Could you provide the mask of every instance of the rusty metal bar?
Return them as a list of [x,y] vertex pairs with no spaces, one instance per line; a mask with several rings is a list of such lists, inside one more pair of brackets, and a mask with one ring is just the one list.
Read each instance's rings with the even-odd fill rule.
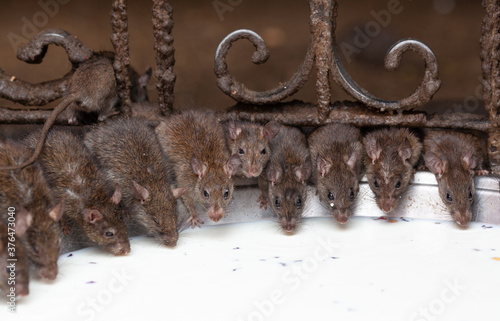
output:
[[127,4],[126,0],[114,0],[112,4],[111,17],[111,24],[112,30],[111,39],[115,52],[115,57],[113,65],[117,86],[117,93],[121,101],[122,107],[122,112],[127,116],[131,115],[131,104],[130,91],[132,86],[130,76],[129,38],[128,27]]
[[160,109],[163,115],[169,115],[173,109],[174,99],[174,87],[176,79],[176,75],[173,71],[173,67],[175,63],[173,41],[173,37],[171,34],[174,24],[173,17],[173,7],[165,0],[153,0],[152,18],[154,41],[154,49],[156,53],[156,58],[157,68],[154,74],[158,82],[156,87],[159,98],[159,103]]
[[486,110],[492,123],[488,134],[488,154],[492,172],[500,176],[500,118],[498,114],[500,106],[500,63],[499,59],[500,55],[500,0],[483,0],[482,4],[485,11],[485,15],[482,22],[481,51],[480,57],[482,62],[483,84],[483,96]]
[[326,0],[318,0],[316,1],[309,1],[311,14],[311,32],[315,40],[314,45],[316,76],[317,104],[318,106],[318,116],[321,120],[325,120],[329,115],[331,99],[331,88],[329,80],[329,70],[332,63],[332,33],[335,29],[335,19],[332,15],[337,5],[336,1]]

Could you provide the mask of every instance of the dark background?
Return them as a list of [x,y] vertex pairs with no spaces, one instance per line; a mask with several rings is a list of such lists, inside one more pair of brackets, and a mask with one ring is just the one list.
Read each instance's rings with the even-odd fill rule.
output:
[[[345,66],[355,81],[376,96],[388,99],[399,99],[410,95],[423,77],[423,61],[413,53],[405,54],[400,69],[395,72],[385,71],[383,61],[386,52],[397,40],[409,37],[419,39],[430,47],[437,56],[442,87],[434,97],[434,102],[455,101],[455,109],[471,112],[480,112],[479,103],[481,96],[480,78],[479,40],[481,33],[481,21],[484,14],[480,1],[458,0],[365,0],[355,1],[339,0],[339,13],[337,21],[337,37],[339,43],[354,44],[357,27],[363,30],[369,21],[375,21],[372,13],[387,9],[389,4],[399,2],[400,13],[391,15],[391,21],[375,35],[369,38],[369,45],[350,57],[343,57]],[[227,108],[235,103],[218,89],[213,70],[215,50],[220,41],[232,31],[242,28],[253,30],[262,36],[270,49],[271,57],[265,65],[254,65],[249,61],[254,48],[249,42],[241,41],[235,44],[229,53],[228,64],[230,72],[250,88],[256,90],[267,90],[288,79],[294,74],[304,58],[309,40],[309,6],[307,1],[264,0],[196,0],[190,1],[172,0],[175,24],[173,31],[176,63],[174,68],[177,78],[175,89],[175,108],[204,107],[214,109]],[[0,0],[0,68],[9,74],[34,83],[62,77],[71,67],[63,48],[51,46],[43,64],[29,65],[16,59],[15,48],[9,38],[15,35],[25,38],[30,33],[27,27],[31,22],[38,31],[49,28],[62,28],[77,36],[86,45],[95,50],[112,50],[110,39],[110,19],[111,1],[93,0],[65,0],[66,4],[53,1],[34,1]],[[151,20],[151,1],[128,0],[131,63],[141,73],[149,66],[155,66]],[[302,90],[290,98],[316,102],[313,76]],[[333,100],[351,99],[333,82],[332,87]],[[58,3],[57,10],[51,5],[52,17],[45,12],[40,3]],[[218,14],[214,4],[227,4],[231,10]],[[148,85],[150,100],[156,100],[154,81]],[[14,105],[0,99],[0,106]]]

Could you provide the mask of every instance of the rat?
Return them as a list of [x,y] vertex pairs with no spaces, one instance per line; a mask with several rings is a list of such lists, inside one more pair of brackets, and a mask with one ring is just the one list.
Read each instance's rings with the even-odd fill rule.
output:
[[199,111],[186,111],[179,114],[171,116],[167,121],[162,121],[155,130],[161,145],[173,170],[178,184],[187,188],[182,198],[190,214],[189,221],[192,227],[199,226],[204,223],[198,216],[196,206],[199,205],[206,209],[209,217],[212,221],[217,222],[224,216],[226,208],[232,200],[234,187],[231,177],[238,171],[241,161],[237,154],[231,155],[226,142],[224,128],[212,114]]
[[227,141],[231,154],[238,154],[242,164],[236,175],[242,175],[248,178],[259,177],[270,158],[269,146],[269,141],[277,135],[280,125],[275,121],[268,122],[265,126],[259,124],[247,122],[238,122],[230,119],[225,125],[227,133]]
[[164,244],[171,247],[177,244],[178,238],[177,221],[178,217],[177,208],[177,200],[185,190],[181,188],[174,188],[172,174],[155,134],[153,130],[146,121],[137,119],[119,119],[96,127],[85,135],[85,144],[97,158],[100,166],[103,170],[108,181],[122,186],[122,196],[125,208],[132,215],[133,219],[150,232]]
[[[27,257],[20,239],[25,233],[30,226],[33,220],[32,214],[27,211],[9,211],[9,208],[4,209],[2,206],[2,210],[15,214],[12,215],[13,219],[9,220],[4,224],[0,219],[0,289],[7,294],[14,292],[16,296],[23,297],[29,295],[29,263]],[[15,208],[10,207],[11,210]]]
[[480,175],[489,173],[483,167],[483,156],[485,153],[479,140],[471,134],[449,131],[427,131],[424,141],[424,159],[426,167],[435,175],[438,183],[439,194],[443,202],[448,209],[453,220],[459,225],[463,227],[467,226],[472,217],[472,206],[474,202],[475,194],[474,179],[475,171]]
[[414,168],[421,155],[422,148],[422,144],[416,135],[412,133],[406,128],[387,128],[373,131],[365,136],[363,140],[365,151],[364,159],[367,179],[370,187],[375,195],[375,199],[379,208],[386,213],[393,211],[398,204],[399,200],[408,187],[415,172]]
[[264,172],[259,177],[258,181],[261,191],[261,195],[258,200],[260,203],[260,207],[266,207],[270,203],[281,224],[283,230],[287,233],[293,233],[296,229],[302,215],[307,198],[307,187],[306,183],[310,177],[312,172],[312,163],[305,136],[298,128],[291,127],[280,125],[279,132],[269,143],[271,154],[269,162]]
[[78,123],[78,112],[82,111],[87,112],[97,112],[99,121],[103,121],[108,117],[116,114],[114,108],[118,101],[115,76],[112,64],[112,53],[103,52],[84,62],[74,71],[70,78],[66,95],[51,113],[44,124],[39,137],[38,142],[31,157],[23,163],[15,166],[4,167],[0,167],[0,170],[17,169],[28,165],[34,162],[40,153],[47,135],[51,127],[61,112],[68,108],[69,116],[68,124],[74,124]]
[[[98,167],[95,159],[79,138],[67,131],[51,130],[47,136],[46,142],[39,157],[46,179],[53,192],[55,198],[64,204],[64,212],[61,222],[61,230],[68,235],[74,223],[79,226],[89,240],[115,255],[122,255],[130,253],[130,246],[125,221],[119,204],[121,200],[121,186],[117,185],[108,188],[104,175]],[[25,139],[26,144],[31,148],[37,145],[37,135],[32,134]]]
[[[46,181],[38,162],[18,170],[0,171],[0,207],[1,211],[0,216],[5,223],[7,219],[7,209],[11,206],[15,208],[16,215],[20,213],[31,213],[32,223],[21,239],[25,251],[29,259],[35,266],[40,277],[51,280],[56,278],[58,271],[57,261],[60,254],[60,232],[58,223],[62,214],[62,202],[55,205],[52,193]],[[6,166],[22,164],[29,156],[29,150],[21,144],[8,141],[0,141],[0,166]]]
[[316,186],[320,201],[326,206],[337,221],[344,225],[352,214],[352,208],[355,203],[359,190],[359,182],[364,173],[363,158],[363,146],[361,142],[361,134],[359,130],[353,126],[342,124],[330,124],[319,128],[309,135],[308,140],[313,166],[311,179]]

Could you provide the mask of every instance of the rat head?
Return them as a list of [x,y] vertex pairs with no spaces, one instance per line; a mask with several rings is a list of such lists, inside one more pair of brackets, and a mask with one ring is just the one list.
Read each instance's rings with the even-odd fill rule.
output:
[[96,243],[107,251],[115,255],[124,255],[130,253],[130,246],[125,221],[123,217],[121,208],[119,204],[122,197],[122,190],[119,184],[116,184],[114,194],[110,198],[106,192],[102,190],[102,185],[92,192],[90,200],[86,206],[81,212],[83,216],[84,224],[82,227],[87,237],[92,241]]
[[366,160],[366,173],[369,185],[375,196],[378,207],[386,213],[388,213],[395,209],[398,204],[400,198],[407,188],[413,175],[413,167],[409,162],[410,157],[412,157],[413,150],[409,140],[405,137],[401,143],[397,144],[396,148],[387,148],[383,149],[381,144],[375,136],[369,136],[365,138],[365,147],[368,158]]
[[425,164],[430,171],[436,175],[440,197],[445,205],[448,209],[454,221],[463,227],[467,226],[472,217],[472,207],[474,200],[475,193],[474,184],[474,169],[477,165],[478,161],[471,149],[466,155],[462,157],[458,164],[451,164],[445,159],[441,159],[435,154],[429,151],[424,156]]
[[[8,285],[8,278],[15,276],[15,290],[16,296],[25,296],[29,294],[29,264],[22,245],[19,238],[23,236],[31,224],[33,219],[31,214],[23,208],[23,209],[15,213],[16,225],[15,229],[16,231],[15,235],[16,239],[14,244],[15,248],[14,257],[10,257],[8,247],[9,239],[8,228],[0,222],[0,288],[6,293],[10,293],[10,289],[13,285]],[[7,259],[16,259],[15,265],[9,264]]]
[[319,196],[321,202],[327,206],[334,217],[340,224],[345,224],[352,213],[352,209],[359,191],[359,187],[358,176],[356,172],[356,165],[361,156],[361,148],[353,151],[350,155],[346,155],[342,160],[336,162],[334,167],[332,161],[319,155],[317,157],[317,189]]
[[[270,183],[268,197],[273,209],[279,220],[283,230],[287,233],[293,233],[296,229],[302,215],[307,198],[307,190],[306,181],[310,178],[312,167],[309,155],[304,163],[305,164],[284,170],[271,162],[266,170],[267,179]],[[286,166],[291,166],[287,164]]]
[[175,188],[171,186],[165,181],[148,184],[131,181],[130,185],[130,189],[136,203],[135,209],[137,209],[136,215],[143,226],[165,245],[171,247],[176,246],[178,238],[177,221],[177,199],[181,196],[185,189],[183,188]]
[[[46,212],[39,212],[35,210],[30,211],[33,215],[33,222],[31,226],[27,231],[24,237],[24,247],[30,260],[37,268],[39,276],[45,279],[52,280],[56,278],[58,271],[57,261],[60,254],[60,232],[58,224],[63,212],[63,205],[60,203]],[[27,206],[27,208],[33,208],[33,206]]]
[[231,119],[227,125],[230,149],[232,154],[237,154],[241,161],[241,173],[249,178],[254,177],[258,177],[269,160],[270,152],[268,142],[276,136],[279,131],[279,124],[273,120],[264,126],[260,126],[255,124],[242,123],[238,123]]
[[[217,222],[224,216],[225,208],[232,201],[234,186],[231,178],[238,170],[241,164],[240,159],[238,155],[233,155],[227,160],[223,162],[223,167],[216,164],[210,166],[194,156],[191,159],[191,167],[194,174],[198,176],[194,191],[195,197],[207,210],[208,216],[212,221]],[[218,167],[222,167],[221,171]]]

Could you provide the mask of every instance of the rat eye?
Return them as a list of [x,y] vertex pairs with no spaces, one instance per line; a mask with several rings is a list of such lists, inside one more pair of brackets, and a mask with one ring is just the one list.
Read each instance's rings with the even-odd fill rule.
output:
[[106,237],[112,237],[115,235],[113,234],[115,233],[108,231],[105,233]]
[[302,202],[300,197],[299,197],[296,202],[296,206],[300,208],[302,206]]
[[396,189],[399,189],[401,187],[401,183],[402,182],[398,181],[395,186]]
[[280,208],[281,206],[280,200],[277,198],[276,197],[275,202],[274,204],[276,208]]
[[240,148],[238,151],[238,153],[242,155],[245,154],[244,150]]
[[224,197],[226,200],[229,196],[229,191],[227,188],[224,193]]
[[471,190],[469,190],[469,192],[468,196],[469,200],[472,200],[473,198],[473,194]]
[[453,200],[453,199],[450,193],[447,193],[446,195],[446,199],[448,202],[452,202]]
[[352,201],[354,198],[354,192],[352,188],[350,188],[350,193],[349,197]]
[[266,149],[264,149],[266,148],[262,149],[260,153],[261,155],[265,155],[266,153]]
[[334,196],[330,191],[328,194],[328,199],[332,201],[334,200]]
[[205,198],[209,198],[209,194],[206,189],[205,191],[204,189],[203,194]]
[[375,188],[379,188],[379,184],[377,179],[375,179],[373,183],[373,184]]

